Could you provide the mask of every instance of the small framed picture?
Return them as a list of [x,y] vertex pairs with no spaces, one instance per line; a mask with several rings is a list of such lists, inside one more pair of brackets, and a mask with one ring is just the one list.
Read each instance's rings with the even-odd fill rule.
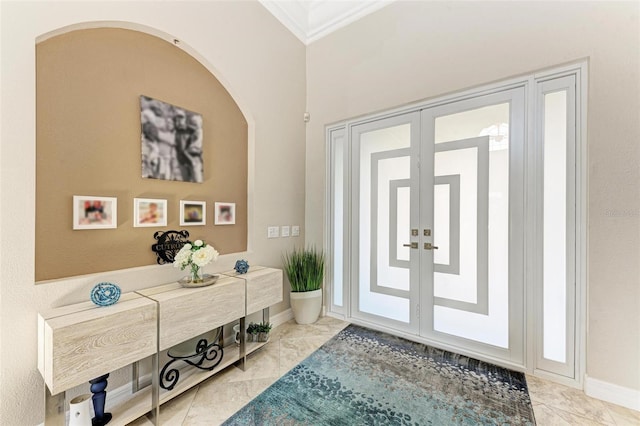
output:
[[134,198],[134,216],[133,227],[156,227],[167,226],[167,200],[161,199],[152,199]]
[[206,225],[206,202],[202,201],[190,201],[180,200],[180,225],[185,226]]
[[113,197],[87,196],[73,196],[73,230],[104,229],[113,229],[117,228],[117,198]]
[[214,215],[215,221],[215,225],[231,225],[235,224],[235,203],[221,202],[215,202],[215,210]]

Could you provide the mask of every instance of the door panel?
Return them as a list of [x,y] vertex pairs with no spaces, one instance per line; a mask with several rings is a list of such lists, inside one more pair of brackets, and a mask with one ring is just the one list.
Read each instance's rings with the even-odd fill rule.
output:
[[358,200],[354,209],[352,229],[355,230],[353,259],[357,259],[357,266],[354,270],[354,282],[358,283],[357,289],[352,296],[352,312],[354,317],[378,322],[405,331],[417,331],[417,322],[414,312],[418,302],[418,250],[407,247],[411,242],[411,229],[416,228],[419,218],[417,158],[418,151],[419,113],[414,113],[355,126],[351,129],[353,144],[353,188],[357,190],[353,198]]
[[[489,137],[476,138],[438,144],[435,148],[434,169],[434,223],[433,231],[434,245],[439,248],[434,253],[434,292],[435,304],[485,314],[487,310],[487,232],[488,205],[487,201],[488,181]],[[440,187],[449,187],[449,196],[447,200],[442,200],[435,195]],[[446,249],[449,253],[447,265],[440,263],[440,255]],[[445,211],[449,211],[449,225],[440,227]],[[451,214],[452,210],[459,212],[455,218]],[[452,204],[459,207],[451,209]],[[452,246],[448,241],[454,241]]]
[[349,227],[347,220],[350,201],[348,197],[349,193],[347,185],[348,167],[348,146],[345,128],[339,128],[330,130],[329,137],[329,149],[331,161],[329,174],[330,178],[331,196],[327,198],[331,206],[330,222],[331,226],[331,241],[329,245],[332,249],[327,252],[327,269],[331,278],[330,295],[330,311],[345,315],[345,291],[349,281],[348,276],[349,263],[348,258],[348,233]]
[[523,363],[523,334],[524,330],[522,250],[523,224],[522,211],[524,135],[524,89],[519,88],[426,109],[422,113],[422,143],[424,162],[430,162],[433,166],[421,169],[421,225],[432,230],[432,239],[425,238],[425,242],[432,242],[434,250],[422,250],[421,302],[421,335],[449,345],[455,345],[487,356]]
[[541,199],[537,206],[539,213],[539,226],[542,230],[538,248],[541,255],[536,269],[541,273],[536,288],[541,305],[541,314],[538,319],[538,348],[535,367],[571,378],[576,377],[575,347],[576,271],[575,249],[576,245],[576,119],[576,81],[573,75],[540,82],[536,85],[538,109],[541,113],[538,117],[537,129],[542,138],[542,143],[537,146],[542,170],[539,192]]

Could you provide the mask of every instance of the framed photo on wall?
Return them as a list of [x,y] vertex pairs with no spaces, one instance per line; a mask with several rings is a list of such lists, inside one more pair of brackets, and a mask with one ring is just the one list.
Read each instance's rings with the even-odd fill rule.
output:
[[180,200],[180,226],[187,226],[206,225],[206,202],[202,201],[190,201]]
[[113,229],[117,228],[117,198],[113,197],[87,196],[73,196],[73,230],[104,229]]
[[167,226],[167,200],[161,199],[152,199],[134,198],[134,216],[133,227],[156,227]]
[[235,224],[235,209],[236,207],[235,203],[221,202],[215,202],[215,212],[214,210],[215,225],[231,225]]
[[203,152],[203,115],[141,94],[140,99],[142,170],[142,178],[202,183],[204,179]]

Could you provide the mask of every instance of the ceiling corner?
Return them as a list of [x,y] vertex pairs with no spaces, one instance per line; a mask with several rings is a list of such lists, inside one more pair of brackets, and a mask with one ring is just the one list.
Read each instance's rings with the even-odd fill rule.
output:
[[308,39],[307,35],[308,29],[308,10],[302,1],[289,1],[267,0],[259,0],[260,3],[277,19],[298,38],[305,44],[308,44]]
[[396,0],[356,0],[346,1],[324,0],[260,0],[258,1],[287,28],[306,45],[323,37],[338,29],[346,26],[386,6]]

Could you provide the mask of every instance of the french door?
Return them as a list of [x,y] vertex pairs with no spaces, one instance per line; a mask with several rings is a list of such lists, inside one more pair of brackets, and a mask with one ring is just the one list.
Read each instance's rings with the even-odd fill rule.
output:
[[416,233],[420,222],[420,179],[419,167],[421,143],[420,112],[415,112],[353,126],[351,130],[352,150],[352,239],[355,243],[351,255],[353,276],[351,280],[352,317],[377,323],[401,331],[418,334],[419,330],[420,266],[420,253],[416,242],[410,240],[411,232]]
[[523,221],[524,213],[524,86],[356,124],[350,127],[351,188],[350,303],[350,316],[354,319],[392,329],[515,365],[522,365],[524,361]]

